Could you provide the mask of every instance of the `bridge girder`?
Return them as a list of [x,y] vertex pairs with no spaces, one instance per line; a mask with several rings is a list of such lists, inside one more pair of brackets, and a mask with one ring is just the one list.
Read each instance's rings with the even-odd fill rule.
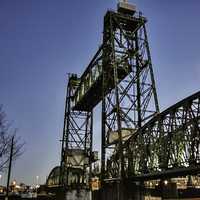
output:
[[154,117],[136,132],[124,145],[127,151],[124,151],[127,170],[127,176],[137,179],[152,179],[166,177],[173,177],[198,174],[200,173],[200,92],[197,92],[172,106]]

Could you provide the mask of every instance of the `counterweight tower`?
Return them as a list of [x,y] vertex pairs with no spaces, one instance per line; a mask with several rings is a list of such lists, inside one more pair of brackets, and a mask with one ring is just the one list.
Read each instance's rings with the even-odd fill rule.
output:
[[118,12],[108,11],[104,18],[103,47],[102,70],[102,165],[102,172],[103,178],[122,178],[126,176],[131,169],[132,163],[128,162],[131,160],[128,154],[125,154],[123,146],[124,142],[140,128],[151,118],[156,115],[159,111],[158,101],[157,96],[150,53],[146,29],[145,24],[147,20],[139,13],[138,15],[134,6],[124,2],[120,2],[118,5]]

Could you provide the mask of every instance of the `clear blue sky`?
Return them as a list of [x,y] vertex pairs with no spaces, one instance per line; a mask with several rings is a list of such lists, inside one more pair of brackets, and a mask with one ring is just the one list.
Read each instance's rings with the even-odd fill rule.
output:
[[[15,164],[11,176],[21,182],[31,184],[36,182],[36,175],[39,175],[41,184],[44,182],[51,169],[59,163],[60,159],[60,140],[62,133],[63,122],[66,79],[66,73],[71,72],[81,74],[101,43],[103,26],[103,17],[107,9],[115,9],[117,0],[57,0],[0,0],[0,103],[4,105],[4,109],[8,115],[8,119],[13,121],[13,126],[19,128],[18,133],[26,143],[25,152]],[[137,6],[149,20],[147,26],[156,81],[161,110],[173,104],[177,101],[187,96],[200,89],[200,11],[200,0],[130,0],[130,2],[135,3]],[[98,148],[97,140],[100,136],[99,110],[97,107],[95,114],[95,146]]]

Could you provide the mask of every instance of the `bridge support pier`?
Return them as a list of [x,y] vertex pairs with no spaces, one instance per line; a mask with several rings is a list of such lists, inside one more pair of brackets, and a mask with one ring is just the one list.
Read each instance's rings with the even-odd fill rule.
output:
[[94,191],[92,197],[93,195],[93,199],[91,200],[144,200],[144,189],[143,184],[139,183],[140,182],[135,183],[131,182],[124,182],[114,181],[116,182],[109,183],[105,183],[102,188],[98,191]]
[[130,200],[128,199],[133,200],[143,200],[145,199],[144,195],[145,197],[145,192],[143,183],[139,182],[136,182],[132,183],[128,183],[128,188],[127,186],[128,192],[127,190],[128,198],[126,199]]
[[162,198],[163,200],[165,199],[174,198],[178,198],[178,192],[176,183],[169,181],[164,181],[163,183],[163,180],[160,184],[160,188],[162,196]]

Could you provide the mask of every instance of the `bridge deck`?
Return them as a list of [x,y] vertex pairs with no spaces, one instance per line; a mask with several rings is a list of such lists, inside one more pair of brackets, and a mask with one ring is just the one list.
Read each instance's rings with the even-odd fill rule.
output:
[[181,168],[165,170],[166,171],[158,172],[149,173],[147,174],[137,175],[133,177],[132,176],[132,180],[137,181],[145,181],[149,180],[164,179],[175,178],[190,175],[196,175],[200,174],[200,166],[195,166],[193,167]]

